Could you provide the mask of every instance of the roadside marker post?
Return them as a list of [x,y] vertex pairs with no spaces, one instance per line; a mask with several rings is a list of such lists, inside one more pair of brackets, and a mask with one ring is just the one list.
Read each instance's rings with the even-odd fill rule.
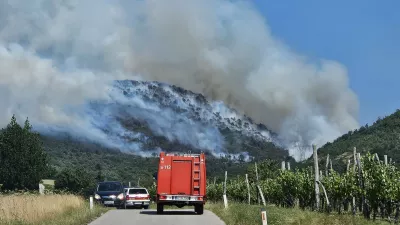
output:
[[223,195],[224,204],[225,208],[228,208],[228,202],[226,194]]
[[267,225],[267,218],[266,209],[262,208],[261,211],[262,225]]
[[94,209],[93,208],[93,196],[90,196],[90,210]]

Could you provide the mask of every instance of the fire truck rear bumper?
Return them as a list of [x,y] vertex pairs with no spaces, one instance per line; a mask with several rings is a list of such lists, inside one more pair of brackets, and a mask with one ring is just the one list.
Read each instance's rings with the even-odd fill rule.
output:
[[160,195],[158,198],[158,202],[163,203],[161,202],[170,203],[175,203],[173,202],[180,203],[187,203],[191,204],[198,203],[203,203],[204,201],[204,197],[202,196],[198,196],[180,195]]

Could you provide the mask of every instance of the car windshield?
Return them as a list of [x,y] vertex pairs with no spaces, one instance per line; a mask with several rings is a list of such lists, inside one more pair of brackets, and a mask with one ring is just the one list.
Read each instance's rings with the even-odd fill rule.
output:
[[102,183],[98,185],[98,189],[96,190],[101,191],[119,191],[121,188],[121,184],[119,183]]
[[147,193],[146,189],[130,189],[129,192],[129,194],[147,194]]

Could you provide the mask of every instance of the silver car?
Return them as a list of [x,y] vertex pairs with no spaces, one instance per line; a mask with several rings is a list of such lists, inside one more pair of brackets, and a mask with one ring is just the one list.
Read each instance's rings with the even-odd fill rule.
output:
[[125,199],[126,203],[126,207],[132,206],[133,207],[138,207],[146,209],[148,209],[150,204],[150,196],[148,191],[146,188],[138,187],[132,187],[128,188],[125,188],[126,197]]

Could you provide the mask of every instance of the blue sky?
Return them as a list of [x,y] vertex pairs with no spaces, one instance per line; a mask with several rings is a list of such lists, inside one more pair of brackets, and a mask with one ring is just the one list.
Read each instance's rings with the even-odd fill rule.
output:
[[350,86],[358,96],[360,104],[359,120],[361,125],[373,123],[377,118],[393,113],[400,105],[400,79],[400,0],[394,0],[338,0],[332,1],[310,0],[254,0],[255,4],[260,12],[264,15],[274,36],[282,40],[296,52],[315,58],[322,58],[335,60],[346,66],[350,79]]

